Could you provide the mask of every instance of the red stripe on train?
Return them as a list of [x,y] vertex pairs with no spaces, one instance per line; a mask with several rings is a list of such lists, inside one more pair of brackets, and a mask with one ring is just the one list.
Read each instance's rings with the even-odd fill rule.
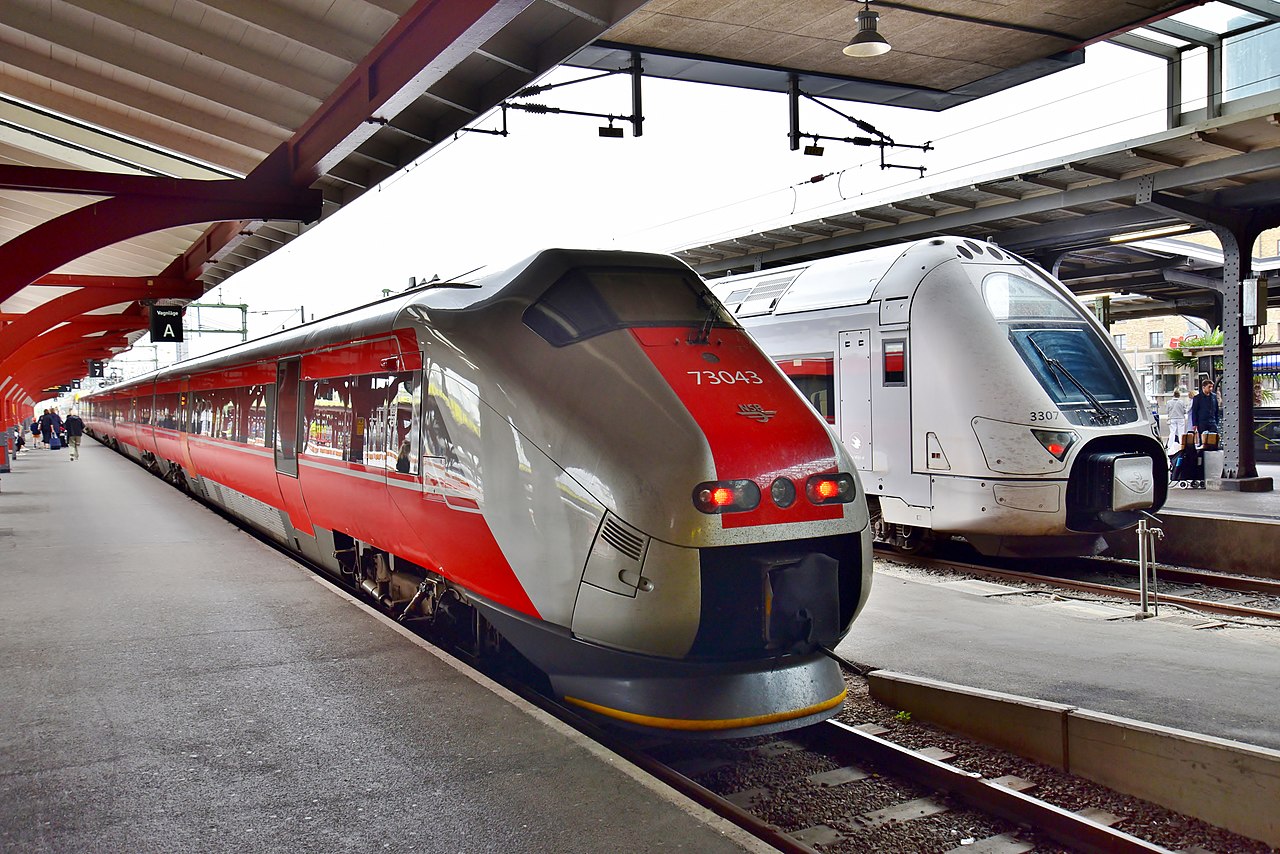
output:
[[[630,331],[701,428],[710,446],[718,479],[751,479],[759,486],[763,498],[755,511],[723,514],[722,524],[726,528],[841,518],[842,505],[812,505],[804,495],[805,480],[812,475],[837,471],[832,439],[817,415],[776,367],[741,329],[713,329],[708,345],[689,345],[689,327],[673,328],[634,328]],[[778,508],[769,496],[772,482],[783,475],[794,481],[798,496],[790,508]]]

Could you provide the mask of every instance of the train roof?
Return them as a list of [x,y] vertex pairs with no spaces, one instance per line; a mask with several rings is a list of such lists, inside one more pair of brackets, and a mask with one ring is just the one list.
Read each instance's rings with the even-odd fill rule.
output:
[[909,253],[928,267],[959,256],[963,258],[990,253],[994,259],[1005,262],[1022,260],[996,247],[962,237],[935,237],[927,239],[818,259],[771,270],[724,277],[709,282],[714,293],[739,318],[786,314],[866,304],[876,297],[876,289],[892,267]]
[[86,396],[155,380],[197,373],[231,364],[241,364],[276,358],[281,354],[307,352],[353,340],[389,335],[402,325],[399,320],[406,311],[418,316],[476,310],[498,299],[535,300],[552,281],[538,272],[596,265],[635,266],[670,266],[688,270],[687,265],[670,255],[614,250],[592,250],[553,248],[538,251],[508,268],[471,281],[437,282],[249,341],[179,362],[133,378],[116,386],[102,388]]

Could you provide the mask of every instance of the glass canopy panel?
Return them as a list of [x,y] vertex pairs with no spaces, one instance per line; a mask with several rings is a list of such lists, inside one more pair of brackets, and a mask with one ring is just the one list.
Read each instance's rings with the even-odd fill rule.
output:
[[1272,92],[1280,87],[1280,23],[1226,39],[1224,43],[1224,102]]
[[1265,21],[1265,18],[1221,2],[1210,2],[1171,16],[1171,20],[1221,35]]
[[1176,48],[1182,48],[1187,47],[1190,43],[1182,39],[1160,32],[1142,27],[1132,29],[1132,34],[1140,37]]

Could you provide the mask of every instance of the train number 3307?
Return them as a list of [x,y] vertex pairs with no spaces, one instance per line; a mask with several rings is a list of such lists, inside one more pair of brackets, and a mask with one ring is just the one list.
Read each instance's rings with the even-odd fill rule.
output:
[[704,370],[702,371],[688,371],[687,373],[695,378],[697,385],[712,385],[741,383],[746,384],[764,384],[762,380],[755,371],[741,371],[732,372],[725,370],[716,371]]
[[1033,422],[1040,422],[1053,421],[1058,419],[1060,414],[1058,411],[1030,411],[1030,420]]

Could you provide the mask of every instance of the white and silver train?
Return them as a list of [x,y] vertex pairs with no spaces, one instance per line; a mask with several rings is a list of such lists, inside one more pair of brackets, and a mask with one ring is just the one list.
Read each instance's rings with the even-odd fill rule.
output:
[[906,552],[925,547],[937,536],[962,536],[984,554],[1019,556],[1058,556],[1095,553],[1105,546],[1104,534],[1135,525],[1141,511],[1155,511],[1164,504],[1168,482],[1167,457],[1135,379],[1106,332],[1059,281],[1037,266],[994,245],[947,236],[713,280],[712,290],[833,426],[853,458],[868,494],[876,538]]

